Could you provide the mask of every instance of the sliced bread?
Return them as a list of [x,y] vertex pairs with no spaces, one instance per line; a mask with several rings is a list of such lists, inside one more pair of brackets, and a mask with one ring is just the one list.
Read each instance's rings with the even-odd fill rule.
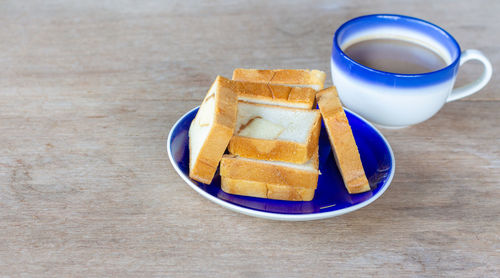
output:
[[260,182],[234,179],[226,177],[221,177],[221,189],[225,192],[229,194],[257,197],[271,199],[294,201],[309,201],[314,198],[315,190],[314,188],[295,187],[284,185],[265,183],[267,182]]
[[314,192],[317,186],[318,176],[319,175],[317,149],[312,158],[307,162],[303,164],[298,164],[282,162],[261,160],[245,158],[233,155],[224,155],[221,161],[220,173],[221,177],[221,189],[227,193],[232,194],[284,200],[307,201],[311,200],[314,196]]
[[316,91],[311,88],[293,87],[252,82],[242,81],[233,81],[238,92],[238,99],[248,102],[266,104],[284,106],[289,107],[311,109],[315,102],[315,97]]
[[190,153],[189,168],[189,175],[192,179],[206,184],[210,184],[220,161],[234,132],[237,116],[237,95],[232,82],[222,77],[218,76],[212,85],[202,103],[195,118],[192,121],[189,131],[189,149]]
[[321,125],[319,110],[309,110],[243,102],[239,100],[238,107],[238,113],[236,125],[234,131],[234,135],[231,139],[228,149],[230,153],[249,158],[298,163],[304,163],[308,161],[316,150],[318,145],[318,141]]
[[297,87],[307,87],[312,88],[317,91],[323,89],[326,75],[323,71],[315,70],[291,69],[257,70],[259,69],[244,69],[238,68],[233,71],[233,80],[256,82],[270,84],[276,84]]
[[364,171],[357,146],[350,126],[342,106],[335,87],[330,87],[317,93],[317,102],[321,112],[332,147],[337,166],[342,176],[345,186],[350,194],[364,192],[370,190],[370,187]]

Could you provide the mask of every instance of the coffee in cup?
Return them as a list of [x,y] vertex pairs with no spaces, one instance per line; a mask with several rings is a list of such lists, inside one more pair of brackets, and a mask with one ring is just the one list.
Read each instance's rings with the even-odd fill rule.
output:
[[[332,78],[344,105],[374,123],[383,127],[398,128],[420,123],[432,117],[446,103],[473,94],[485,86],[491,78],[492,68],[488,59],[479,50],[467,50],[462,52],[456,40],[445,30],[429,22],[408,16],[385,14],[377,14],[359,17],[346,22],[336,31],[333,40],[331,63]],[[459,66],[470,60],[479,60],[485,68],[479,79],[465,86],[453,89]]]

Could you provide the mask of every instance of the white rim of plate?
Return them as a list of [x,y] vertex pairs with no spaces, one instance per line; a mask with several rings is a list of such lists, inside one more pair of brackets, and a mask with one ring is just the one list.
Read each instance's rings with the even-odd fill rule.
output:
[[381,196],[387,189],[391,183],[395,173],[395,158],[391,147],[386,139],[376,127],[362,117],[348,109],[343,108],[359,118],[365,123],[376,131],[378,135],[382,138],[388,149],[390,154],[392,165],[390,175],[386,182],[383,184],[381,189],[374,195],[370,198],[356,205],[334,211],[302,214],[286,214],[265,212],[243,207],[231,203],[218,198],[204,191],[194,183],[182,172],[173,158],[171,151],[171,139],[173,131],[184,118],[190,113],[200,107],[198,106],[185,113],[172,127],[167,138],[167,150],[170,161],[176,171],[183,180],[194,190],[207,199],[221,206],[233,211],[247,215],[265,219],[287,221],[304,221],[324,219],[342,215],[362,208],[370,204]]

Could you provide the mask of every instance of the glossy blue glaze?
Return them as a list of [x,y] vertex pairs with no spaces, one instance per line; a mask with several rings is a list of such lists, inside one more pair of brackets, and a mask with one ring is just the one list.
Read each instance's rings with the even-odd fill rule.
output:
[[[321,173],[314,199],[306,202],[283,201],[233,195],[223,192],[220,187],[220,177],[217,171],[213,182],[209,185],[190,180],[195,186],[214,197],[240,207],[269,213],[282,214],[321,214],[341,210],[367,202],[380,191],[388,188],[394,169],[394,163],[390,148],[376,130],[359,117],[346,110],[347,117],[349,121],[360,152],[361,159],[372,190],[365,193],[351,195],[347,193],[341,177],[334,160],[326,130],[322,128],[319,142],[320,166]],[[191,122],[199,109],[193,109],[181,118],[171,131],[169,144],[172,163],[188,181],[189,165],[188,132]]]
[[[437,84],[448,81],[456,76],[458,70],[461,51],[458,42],[447,32],[438,26],[426,21],[420,19],[407,16],[391,14],[373,14],[359,17],[349,20],[338,28],[333,38],[332,51],[331,58],[336,67],[343,71],[351,77],[358,78],[360,81],[387,86],[400,87],[415,87],[417,88]],[[342,51],[341,46],[350,36],[355,36],[356,33],[369,30],[373,30],[374,33],[388,27],[392,28],[407,29],[419,33],[440,43],[449,53],[452,58],[451,64],[442,69],[433,72],[417,74],[400,74],[381,71],[367,67],[355,61],[349,57]]]

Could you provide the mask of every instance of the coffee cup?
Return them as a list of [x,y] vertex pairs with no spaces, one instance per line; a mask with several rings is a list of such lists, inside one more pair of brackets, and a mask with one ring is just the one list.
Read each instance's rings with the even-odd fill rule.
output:
[[[490,61],[478,50],[470,49],[462,52],[458,43],[448,32],[436,25],[420,19],[408,16],[389,14],[376,14],[363,16],[349,20],[338,28],[333,38],[331,61],[331,72],[333,82],[337,89],[343,105],[379,126],[390,128],[400,128],[420,123],[430,118],[439,111],[444,104],[476,93],[488,83],[492,75],[492,67]],[[356,43],[374,39],[382,39],[401,40],[428,48],[441,57],[444,62],[443,67],[429,72],[415,73],[402,73],[385,71],[368,66],[357,61],[346,53],[346,49]],[[475,59],[483,64],[483,72],[478,79],[464,86],[457,88],[453,88],[459,68],[463,63]]]

